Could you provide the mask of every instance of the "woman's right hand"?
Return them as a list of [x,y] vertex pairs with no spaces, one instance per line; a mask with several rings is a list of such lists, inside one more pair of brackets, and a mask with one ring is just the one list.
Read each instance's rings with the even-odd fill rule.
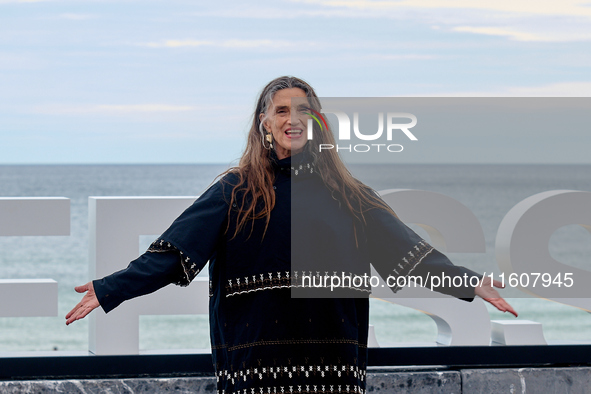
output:
[[75,321],[83,318],[100,305],[95,293],[92,281],[84,285],[75,287],[75,291],[79,293],[87,292],[82,299],[66,316],[66,325],[68,325]]

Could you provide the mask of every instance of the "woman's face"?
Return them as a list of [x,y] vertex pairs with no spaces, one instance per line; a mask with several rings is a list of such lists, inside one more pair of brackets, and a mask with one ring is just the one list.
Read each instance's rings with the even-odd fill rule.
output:
[[[270,106],[267,111],[267,116],[263,124],[267,132],[271,132],[273,136],[273,142],[277,155],[280,160],[302,151],[307,142],[306,124],[308,116],[304,115],[304,111],[298,111],[298,109],[292,106],[292,97],[306,97],[306,93],[301,88],[286,88],[275,93]],[[259,118],[263,120],[264,116],[262,113]]]

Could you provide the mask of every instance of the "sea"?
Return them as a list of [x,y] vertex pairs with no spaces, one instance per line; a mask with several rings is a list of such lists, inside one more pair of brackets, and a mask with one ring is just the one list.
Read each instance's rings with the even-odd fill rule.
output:
[[[73,288],[89,281],[88,236],[88,196],[196,196],[203,192],[227,166],[198,164],[184,165],[4,165],[0,166],[0,197],[66,197],[71,199],[71,236],[0,237],[0,279],[52,278],[58,282],[58,317],[0,318],[0,352],[47,351],[88,351],[88,320],[84,319],[69,326],[65,325],[65,315],[82,298]],[[431,164],[399,164],[393,165],[351,165],[350,170],[356,177],[376,190],[397,189],[416,189],[441,193],[457,200],[473,212],[482,225],[486,242],[486,253],[453,253],[447,254],[455,264],[466,266],[476,271],[499,273],[494,250],[495,239],[499,225],[509,210],[525,198],[549,190],[570,190],[591,191],[591,165]],[[550,343],[591,343],[591,316],[585,311],[571,306],[529,296],[512,296],[509,300],[523,319],[541,323],[546,340]],[[377,341],[382,346],[403,346],[419,344],[434,344],[437,334],[436,324],[429,316],[419,311],[378,300],[371,300],[370,324],[374,326]],[[209,347],[208,319],[206,315],[190,316],[144,316],[140,318],[140,350],[205,349]],[[559,261],[577,268],[591,269],[591,224],[586,228],[574,224],[560,228],[552,236],[548,247],[552,257]],[[491,320],[512,318],[489,307]],[[423,236],[429,237],[420,227],[410,226]],[[150,240],[143,240],[146,247]]]

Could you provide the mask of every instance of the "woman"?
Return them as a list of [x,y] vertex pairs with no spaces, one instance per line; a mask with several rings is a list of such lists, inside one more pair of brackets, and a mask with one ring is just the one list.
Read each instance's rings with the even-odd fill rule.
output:
[[[304,132],[310,114],[321,109],[315,91],[306,83],[294,77],[281,77],[269,82],[259,97],[245,151],[237,167],[229,170],[174,222],[148,250],[124,270],[76,288],[79,293],[87,292],[81,301],[66,317],[66,325],[84,317],[100,305],[107,313],[125,300],[152,292],[170,283],[188,285],[209,260],[211,342],[219,392],[227,393],[324,392],[360,393],[365,391],[369,305],[366,286],[344,286],[338,297],[325,297],[326,293],[291,294],[291,290],[307,290],[302,276],[324,272],[355,276],[368,274],[370,261],[383,277],[437,274],[478,276],[471,271],[454,265],[398,220],[395,214],[372,190],[353,178],[333,150],[318,153],[318,144],[335,142],[328,128],[315,127],[313,140],[308,141]],[[489,278],[484,277],[481,287],[447,288],[440,291],[468,300],[478,294],[502,311],[516,312],[492,288]],[[298,98],[300,104],[292,104],[292,98]]]

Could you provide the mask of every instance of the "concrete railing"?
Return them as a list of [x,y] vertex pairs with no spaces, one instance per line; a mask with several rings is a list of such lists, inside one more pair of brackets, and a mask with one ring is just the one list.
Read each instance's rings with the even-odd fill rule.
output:
[[[367,376],[367,392],[419,394],[433,393],[446,394],[514,393],[560,393],[587,394],[591,385],[591,367],[573,367],[571,368],[531,368],[509,369],[471,369],[449,370],[442,368],[429,369],[421,368],[410,369],[390,368],[369,368]],[[167,392],[175,392],[207,394],[216,392],[216,377],[176,377],[174,378],[102,379],[90,380],[50,380],[28,381],[0,381],[0,392],[10,394],[52,392],[79,393],[138,393],[147,394]],[[292,393],[287,386],[285,393]],[[298,393],[297,386],[293,392]]]

